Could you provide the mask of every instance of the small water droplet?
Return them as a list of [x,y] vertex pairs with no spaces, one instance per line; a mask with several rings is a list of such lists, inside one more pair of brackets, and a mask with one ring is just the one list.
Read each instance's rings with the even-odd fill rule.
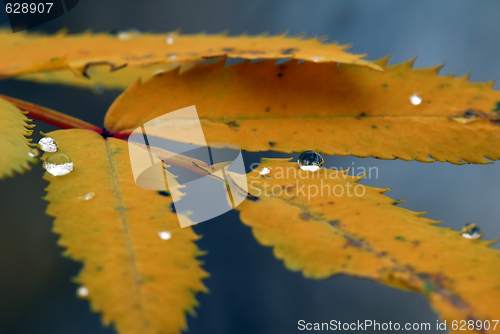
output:
[[166,40],[166,42],[169,46],[170,45],[174,43],[174,38],[170,36],[168,36]]
[[454,114],[451,117],[453,120],[464,124],[475,120],[480,118],[484,118],[488,116],[483,113],[479,111],[470,110],[466,110]]
[[88,288],[84,286],[79,286],[81,287],[78,287],[76,292],[77,296],[82,297],[87,297],[89,293]]
[[177,59],[177,55],[174,54],[170,54],[169,56],[168,54],[168,58],[173,60],[176,59]]
[[320,167],[320,166],[324,164],[324,161],[320,154],[316,152],[312,151],[304,151],[299,157],[297,161],[299,166],[301,170],[312,171],[317,171]]
[[411,95],[409,99],[410,99],[411,104],[416,105],[420,105],[422,103],[422,99],[418,94],[415,94]]
[[57,141],[50,137],[42,137],[38,143],[38,148],[42,150],[43,151],[51,153],[57,152],[58,148],[58,146]]
[[482,233],[479,227],[474,223],[467,223],[462,229],[461,231],[464,238],[471,239],[478,239],[482,237]]
[[270,172],[269,168],[266,167],[262,169],[259,174],[262,175],[266,175],[270,173]]
[[117,32],[116,37],[120,40],[131,40],[139,37],[142,33],[137,29],[133,28],[129,28]]
[[29,153],[28,151],[28,156],[32,158],[34,158],[38,156],[39,155],[39,151],[36,149],[32,149]]
[[48,156],[43,164],[44,169],[51,174],[55,176],[61,176],[65,175],[69,173],[73,170],[73,163],[70,158],[66,155],[61,153],[56,153]]
[[311,57],[311,60],[314,62],[318,62],[323,60],[326,58],[319,56],[314,56],[316,57]]
[[158,231],[158,236],[163,240],[168,240],[172,237],[171,232],[167,231],[160,231],[159,233]]
[[87,201],[91,199],[95,196],[95,193],[94,192],[90,192],[88,193],[83,196],[78,197],[79,200],[83,200]]
[[98,95],[102,95],[105,91],[105,86],[101,83],[96,83],[96,84],[92,86],[92,90],[94,94]]

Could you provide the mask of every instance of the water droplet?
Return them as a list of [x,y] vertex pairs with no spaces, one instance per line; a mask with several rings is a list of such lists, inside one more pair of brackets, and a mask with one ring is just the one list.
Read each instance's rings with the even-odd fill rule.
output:
[[142,34],[138,29],[133,28],[129,28],[117,32],[116,37],[120,40],[131,40],[137,38]]
[[479,118],[483,118],[488,116],[487,115],[478,111],[470,110],[466,110],[454,114],[451,118],[453,120],[464,124],[475,120]]
[[32,158],[34,158],[38,156],[39,155],[39,151],[36,149],[32,149],[29,153],[28,151],[28,156]]
[[166,40],[166,42],[169,46],[170,45],[174,43],[174,38],[170,36],[168,36]]
[[304,151],[299,157],[297,162],[301,170],[312,171],[317,171],[324,162],[323,158],[317,152],[311,151]]
[[98,95],[102,95],[105,91],[105,86],[101,83],[96,83],[96,84],[92,86],[92,90],[94,94]]
[[49,137],[42,137],[38,143],[38,148],[46,152],[52,153],[57,152],[58,148],[58,144],[57,143],[53,138]]
[[158,236],[163,240],[168,240],[172,237],[171,232],[167,231],[160,231],[159,233],[158,231]]
[[78,197],[79,200],[83,200],[87,201],[91,199],[95,196],[95,193],[94,192],[90,192],[88,193],[83,196]]
[[410,96],[410,100],[411,104],[416,105],[420,105],[422,103],[422,99],[418,94],[414,94]]
[[326,58],[319,56],[315,56],[317,57],[311,57],[311,60],[314,62],[318,62],[325,59]]
[[48,156],[43,164],[46,171],[55,176],[62,176],[67,174],[73,170],[73,163],[70,158],[66,155],[61,153],[56,153]]
[[478,239],[482,237],[482,233],[479,227],[474,223],[467,223],[462,229],[461,231],[464,238],[471,239]]
[[170,54],[169,56],[168,54],[168,58],[173,60],[176,59],[177,59],[177,55],[174,54]]
[[77,296],[82,297],[87,297],[89,293],[88,288],[84,286],[81,286],[77,288],[76,292]]
[[266,167],[264,168],[260,171],[260,175],[266,175],[270,173],[270,172],[269,168]]

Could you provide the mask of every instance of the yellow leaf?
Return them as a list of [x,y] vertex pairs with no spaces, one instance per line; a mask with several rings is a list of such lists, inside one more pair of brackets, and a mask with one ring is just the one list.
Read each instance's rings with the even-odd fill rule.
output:
[[[354,177],[342,171],[323,169],[315,172],[301,171],[296,163],[290,163],[288,159],[262,159],[260,166],[248,174],[249,191],[261,199],[257,201],[246,201],[237,207],[242,222],[251,227],[256,238],[262,245],[273,247],[275,256],[284,261],[286,267],[294,271],[302,271],[306,277],[322,279],[338,274],[346,274],[374,280],[391,286],[420,292],[426,295],[431,304],[450,325],[453,320],[497,320],[500,313],[500,269],[500,251],[488,247],[491,242],[466,239],[458,232],[433,226],[437,222],[419,217],[423,213],[417,213],[395,206],[396,202],[381,194],[388,190],[374,188],[357,183],[362,177]],[[266,167],[271,172],[263,177],[258,172]]]
[[[192,105],[196,106],[207,142],[221,142],[232,143],[247,151],[259,151],[300,152],[311,149],[327,154],[348,155],[429,162],[435,160],[460,164],[464,161],[474,163],[489,163],[484,157],[495,160],[500,158],[500,115],[500,92],[491,89],[492,83],[472,83],[465,78],[436,76],[439,68],[412,69],[412,62],[385,67],[386,59],[376,62],[386,70],[382,73],[365,67],[331,64],[298,63],[294,61],[275,66],[273,61],[264,61],[252,64],[246,63],[223,67],[223,62],[196,67],[180,75],[175,71],[167,72],[144,83],[137,82],[122,94],[110,108],[105,119],[105,127],[112,132],[129,133],[144,122],[176,110]],[[175,134],[183,132],[175,131],[156,135],[178,141],[185,141],[189,139]]]
[[169,210],[173,198],[161,196],[155,191],[142,190],[135,185],[132,174],[126,141],[112,138],[104,139],[96,133],[86,130],[60,130],[48,134],[59,142],[59,152],[68,155],[74,163],[74,170],[67,175],[58,177],[45,173],[45,179],[50,182],[46,198],[49,203],[46,213],[55,217],[53,231],[61,235],[58,243],[66,248],[65,255],[85,264],[77,280],[88,294],[93,310],[102,313],[104,324],[113,323],[121,334],[177,333],[186,328],[186,317],[184,312],[192,312],[197,303],[194,293],[207,291],[201,280],[207,276],[196,259],[201,253],[194,243],[199,237],[189,228],[180,228],[177,215]]
[[153,76],[163,72],[172,70],[180,66],[182,71],[190,68],[198,62],[187,62],[183,63],[161,63],[144,66],[128,66],[118,71],[111,72],[108,65],[98,65],[92,66],[86,71],[90,79],[73,72],[64,69],[23,74],[16,76],[15,79],[43,83],[61,84],[70,85],[82,88],[87,88],[92,89],[98,93],[105,89],[123,90],[130,86],[140,77],[144,81],[149,80]]
[[362,59],[365,55],[356,55],[343,52],[348,47],[335,44],[322,44],[323,38],[302,39],[299,37],[291,38],[284,35],[274,36],[235,36],[198,34],[194,35],[181,35],[175,32],[162,34],[123,34],[116,36],[103,33],[96,34],[86,33],[71,35],[60,33],[55,35],[32,34],[24,32],[13,34],[9,31],[3,29],[0,33],[0,78],[25,73],[69,68],[78,73],[85,74],[87,69],[94,64],[107,64],[112,71],[127,66],[143,66],[156,63],[187,62],[219,57],[255,59],[264,58],[291,58],[321,62],[350,63],[379,69],[378,66]]
[[[22,114],[22,112],[13,105],[0,97],[0,143],[2,147],[0,158],[0,179],[8,176],[12,176],[16,173],[22,173],[30,168],[29,162],[36,162],[35,156],[29,146],[26,137],[31,135],[32,131],[27,129],[29,127],[27,123],[28,119]],[[33,156],[28,155],[31,153]]]

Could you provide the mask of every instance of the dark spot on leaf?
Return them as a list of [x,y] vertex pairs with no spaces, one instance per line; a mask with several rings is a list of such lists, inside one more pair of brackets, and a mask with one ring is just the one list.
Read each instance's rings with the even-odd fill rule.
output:
[[362,243],[361,240],[358,240],[351,237],[346,236],[347,241],[345,243],[343,248],[351,247],[360,248],[362,247]]
[[233,128],[235,128],[240,127],[240,124],[236,121],[231,121],[226,124],[230,127]]
[[375,125],[371,125],[372,130],[373,129],[377,129],[377,126]]
[[402,241],[406,241],[406,238],[402,236],[397,236],[396,235],[395,240]]
[[56,58],[51,58],[50,60],[51,62],[59,60],[59,57],[54,57]]
[[270,107],[268,107],[264,110],[267,112],[271,111],[270,110]]
[[225,52],[233,52],[234,50],[234,48],[223,48],[222,50]]
[[278,77],[282,77],[284,75],[282,73],[278,73],[277,75]]
[[386,82],[385,84],[382,84],[383,89],[384,88],[387,88],[389,86]]
[[99,265],[100,266],[96,266],[96,271],[103,271],[103,267]]
[[360,119],[367,116],[367,112],[361,112],[356,118],[356,119]]
[[171,193],[167,191],[158,191],[158,194],[162,196],[168,197],[171,196]]
[[314,218],[312,214],[308,212],[305,211],[303,212],[299,215],[300,220],[301,219],[306,221],[310,221],[309,220]]
[[335,203],[333,201],[329,201],[331,202],[329,202],[327,203],[331,205]]
[[335,227],[339,225],[340,224],[340,220],[336,219],[337,220],[332,220],[328,222],[331,226]]
[[298,50],[299,49],[293,48],[289,48],[287,49],[282,49],[281,54],[284,55],[291,55],[295,54]]
[[275,142],[269,142],[270,147],[273,147],[277,145],[277,143]]

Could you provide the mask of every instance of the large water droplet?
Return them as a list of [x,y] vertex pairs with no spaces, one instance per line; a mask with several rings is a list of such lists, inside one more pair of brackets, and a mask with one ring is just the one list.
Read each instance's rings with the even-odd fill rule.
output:
[[78,197],[79,200],[83,200],[87,201],[91,199],[95,196],[95,193],[94,192],[90,192],[88,193],[83,196]]
[[81,287],[78,287],[76,292],[77,296],[82,297],[87,297],[89,293],[88,288],[84,286],[79,286]]
[[462,229],[461,231],[464,238],[471,239],[477,239],[481,238],[482,234],[481,230],[480,229],[476,224],[472,223],[467,223]]
[[52,153],[57,152],[58,148],[58,144],[57,143],[53,138],[49,137],[42,137],[38,143],[38,148],[46,152]]
[[270,172],[269,168],[266,167],[262,169],[259,174],[262,175],[266,175],[270,173]]
[[411,104],[416,105],[420,105],[422,103],[422,99],[418,94],[414,94],[410,96],[410,100]]
[[120,40],[131,40],[137,38],[142,34],[138,29],[133,28],[129,28],[117,32],[116,37]]
[[168,36],[166,40],[166,42],[169,46],[170,45],[174,43],[174,38],[172,36]]
[[61,176],[65,175],[69,173],[73,170],[73,163],[70,158],[66,155],[61,153],[56,153],[48,156],[45,161],[43,165],[46,171],[55,176]]
[[160,231],[159,233],[158,231],[158,236],[163,240],[168,240],[172,237],[171,232],[167,231]]
[[317,152],[311,151],[304,151],[299,157],[297,162],[301,170],[312,171],[317,171],[324,162],[323,158]]

